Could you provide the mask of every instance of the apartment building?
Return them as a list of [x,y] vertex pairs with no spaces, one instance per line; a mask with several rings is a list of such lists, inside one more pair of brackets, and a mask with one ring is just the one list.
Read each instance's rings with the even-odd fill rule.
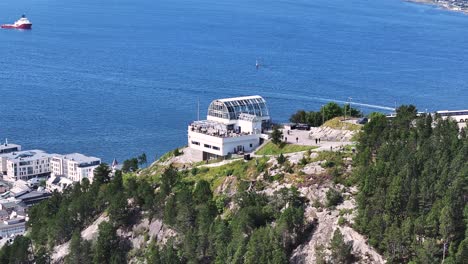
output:
[[87,156],[79,153],[73,153],[65,155],[53,155],[50,159],[50,169],[53,176],[65,177],[75,182],[80,182],[82,179],[87,178],[92,182],[94,175],[94,169],[100,165],[101,161],[99,158]]

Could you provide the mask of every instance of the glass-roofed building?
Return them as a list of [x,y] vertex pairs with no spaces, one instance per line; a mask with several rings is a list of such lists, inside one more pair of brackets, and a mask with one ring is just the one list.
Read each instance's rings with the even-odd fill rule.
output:
[[235,153],[239,154],[242,153],[250,152],[260,145],[262,141],[266,136],[262,134],[263,130],[270,125],[270,118],[265,99],[260,96],[247,96],[243,97],[218,99],[211,102],[208,108],[207,119],[196,121],[189,125],[188,130],[188,146],[193,150],[193,154],[200,159],[206,160],[216,158],[225,157]]

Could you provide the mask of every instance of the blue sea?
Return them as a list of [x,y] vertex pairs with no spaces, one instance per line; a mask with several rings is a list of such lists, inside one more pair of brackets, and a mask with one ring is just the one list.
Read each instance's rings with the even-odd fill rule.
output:
[[[33,23],[32,31],[0,30],[0,138],[21,144],[27,149],[37,148],[56,153],[79,152],[100,157],[109,163],[114,157],[120,161],[144,152],[152,159],[176,147],[186,145],[186,125],[197,116],[197,104],[199,100],[203,117],[210,101],[216,98],[258,94],[267,99],[274,121],[285,121],[297,109],[316,110],[328,101],[344,102],[351,100],[354,106],[366,112],[383,111],[400,104],[414,104],[421,110],[468,109],[468,16],[430,6],[414,4],[398,0],[187,0],[1,0],[0,5],[0,23],[12,23],[24,12]],[[257,70],[255,66],[257,59],[262,66]]]

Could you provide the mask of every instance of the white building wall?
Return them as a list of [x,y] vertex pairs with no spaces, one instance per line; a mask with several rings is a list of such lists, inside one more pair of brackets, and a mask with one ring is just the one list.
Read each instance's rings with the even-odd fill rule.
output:
[[50,173],[49,158],[43,156],[36,159],[32,159],[27,161],[24,161],[20,159],[7,159],[7,177],[12,180],[27,180],[35,177],[39,175]]
[[255,148],[259,146],[260,136],[260,134],[250,134],[252,135],[247,135],[236,137],[230,138],[226,138],[223,143],[222,147],[222,151],[225,156],[229,153],[233,153],[241,147],[246,152],[250,152],[254,150]]
[[237,127],[241,127],[241,132],[244,133],[261,133],[262,129],[262,122],[260,121],[254,122],[243,120],[237,120],[237,124],[235,125],[236,129]]
[[[223,139],[219,137],[207,135],[202,133],[198,133],[194,131],[191,131],[190,127],[189,126],[188,133],[188,146],[191,148],[221,156],[227,155],[222,152]],[[218,148],[220,149],[215,149]]]
[[249,152],[255,149],[259,144],[261,134],[255,134],[243,135],[235,137],[229,137],[225,138],[208,135],[192,131],[189,126],[188,133],[188,146],[193,149],[209,153],[220,156],[225,156],[231,153],[235,153],[239,149],[244,149],[244,151]]
[[53,156],[50,160],[50,169],[52,174],[58,176],[63,175],[65,174],[64,167],[64,161],[63,157],[59,156]]
[[0,157],[0,173],[6,172],[7,170],[7,158],[5,157]]
[[69,160],[68,163],[68,173],[67,177],[72,180],[76,182],[81,181],[85,178],[88,178],[91,183],[94,177],[94,169],[98,167],[98,165],[94,166],[80,167],[80,165],[78,162]]
[[[81,161],[75,160],[66,155],[57,155],[52,158],[50,163],[51,171],[54,176],[62,176],[76,182],[80,181],[85,178],[88,178],[91,182],[94,177],[94,169],[100,165],[95,165],[89,166],[83,165]],[[100,159],[95,158],[95,161],[99,161],[100,164]]]

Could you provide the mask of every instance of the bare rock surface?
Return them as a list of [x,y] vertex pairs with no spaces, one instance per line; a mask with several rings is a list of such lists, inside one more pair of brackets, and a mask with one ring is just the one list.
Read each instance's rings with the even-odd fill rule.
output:
[[[337,224],[340,217],[340,211],[351,212],[342,215],[348,223],[352,223],[356,206],[355,201],[352,194],[356,192],[355,188],[349,188],[348,192],[344,192],[342,196],[350,198],[344,200],[344,202],[335,208],[330,209],[321,207],[319,209],[311,205],[316,204],[326,205],[326,192],[329,190],[330,186],[326,184],[322,185],[315,184],[310,186],[299,189],[300,193],[311,201],[305,211],[306,220],[309,222],[314,222],[316,226],[314,230],[306,242],[298,246],[293,252],[289,263],[305,264],[306,263],[316,263],[316,246],[324,245],[327,248],[336,229],[340,229],[344,237],[345,241],[353,241],[353,252],[359,259],[359,263],[385,263],[383,257],[373,248],[367,244],[367,239],[352,228],[347,224],[341,226]],[[325,249],[325,253],[330,253],[330,250]],[[334,188],[344,188],[339,185]]]
[[[102,215],[97,219],[89,226],[81,232],[81,235],[84,240],[88,240],[88,241],[96,239],[98,234],[98,230],[99,224],[105,221],[108,221],[108,217],[103,215]],[[68,255],[69,251],[69,241],[65,243],[60,245],[59,245],[54,248],[54,251],[51,257],[51,262],[54,263],[59,263],[63,262],[64,258]]]
[[356,132],[355,131],[334,129],[329,127],[312,127],[309,136],[312,138],[319,138],[324,141],[346,142],[350,142],[352,138]]

